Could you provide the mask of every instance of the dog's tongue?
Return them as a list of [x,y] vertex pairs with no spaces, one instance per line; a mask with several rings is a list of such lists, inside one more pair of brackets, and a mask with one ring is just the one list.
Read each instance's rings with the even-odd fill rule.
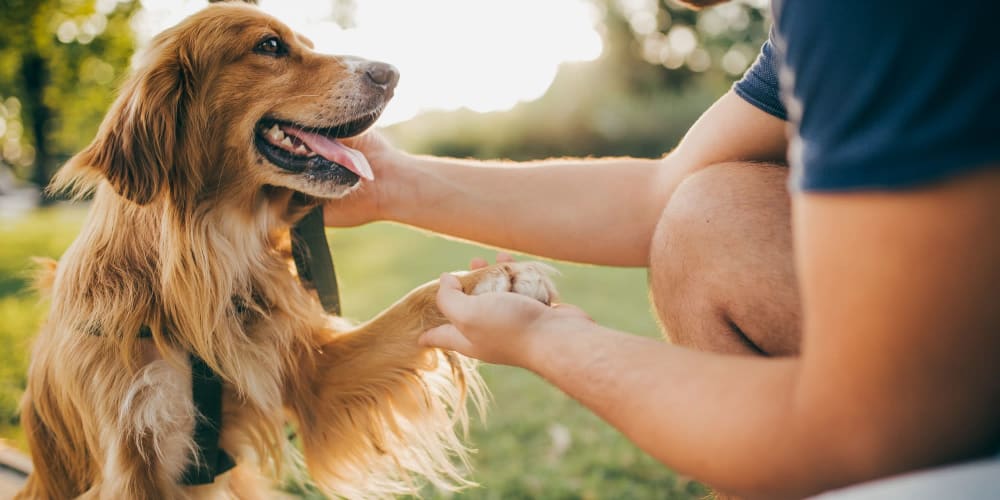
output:
[[303,142],[314,152],[330,161],[343,166],[361,177],[370,181],[374,180],[374,175],[370,165],[365,156],[359,151],[350,148],[331,138],[292,127],[286,126],[282,129],[287,133],[295,136]]

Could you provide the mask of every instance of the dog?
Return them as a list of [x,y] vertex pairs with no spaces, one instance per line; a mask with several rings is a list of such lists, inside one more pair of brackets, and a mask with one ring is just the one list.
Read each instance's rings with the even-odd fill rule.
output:
[[[59,170],[52,186],[79,196],[93,194],[90,213],[77,239],[41,279],[49,289],[50,312],[35,344],[20,414],[35,468],[19,498],[249,498],[270,496],[274,482],[303,460],[312,482],[328,494],[352,499],[417,492],[427,482],[446,489],[467,486],[467,456],[459,431],[467,424],[467,405],[483,403],[485,389],[471,359],[418,345],[419,334],[446,321],[435,306],[436,281],[422,286],[359,327],[325,313],[315,293],[301,284],[291,263],[290,227],[314,207],[362,188],[375,174],[362,156],[338,140],[360,134],[376,120],[393,92],[399,74],[388,64],[314,53],[311,42],[253,6],[215,3],[153,38],[104,120],[94,141]],[[230,457],[236,467],[202,484],[185,484],[185,471],[200,466],[196,430],[205,417],[191,398],[197,363],[218,376],[222,389],[217,451]],[[462,274],[460,278],[467,293],[514,291],[548,303],[556,296],[544,264],[504,263]],[[289,443],[288,429],[293,429],[298,446]]]

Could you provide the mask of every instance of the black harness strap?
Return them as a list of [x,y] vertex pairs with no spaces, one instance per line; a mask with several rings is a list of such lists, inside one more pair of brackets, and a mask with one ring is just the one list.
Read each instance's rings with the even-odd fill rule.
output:
[[193,354],[189,355],[192,374],[192,397],[199,417],[196,421],[193,438],[196,446],[196,460],[190,464],[184,472],[182,479],[183,485],[198,485],[212,483],[216,477],[235,467],[235,461],[223,450],[218,446],[222,420],[222,382],[219,376],[199,357]]
[[341,310],[340,306],[339,291],[334,265],[326,236],[323,218],[323,206],[318,206],[308,214],[292,229],[293,255],[299,277],[303,284],[310,283],[315,287],[324,310],[329,314],[340,315]]
[[[192,397],[197,414],[194,432],[196,451],[195,461],[185,469],[181,481],[185,485],[199,485],[212,483],[215,477],[235,467],[235,461],[223,450],[218,447],[221,426],[222,408],[222,385],[221,380],[202,359],[193,354],[189,354],[192,373]],[[144,324],[139,331],[139,338],[152,338],[151,328]]]
[[[219,439],[222,417],[222,382],[218,375],[199,357],[191,353],[189,357],[192,377],[192,398],[196,411],[194,437],[196,458],[188,466],[182,474],[181,485],[200,485],[212,483],[216,477],[235,467],[235,461],[223,450],[219,447]],[[147,325],[140,327],[139,338],[152,338],[152,332]]]
[[[183,485],[200,485],[212,483],[216,477],[228,471],[237,464],[219,445],[222,419],[222,380],[201,358],[191,352],[190,359],[192,374],[192,398],[199,417],[196,421],[194,436],[197,457],[184,472],[182,480]],[[313,210],[292,229],[293,256],[300,279],[304,284],[311,283],[316,289],[324,309],[331,314],[340,315],[339,289],[323,222],[322,206]],[[151,337],[151,330],[144,325],[140,332],[140,337]]]

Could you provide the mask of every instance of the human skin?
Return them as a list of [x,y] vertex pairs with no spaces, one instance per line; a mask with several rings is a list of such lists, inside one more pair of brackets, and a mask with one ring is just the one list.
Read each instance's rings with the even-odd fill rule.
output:
[[[524,163],[471,161],[409,155],[392,147],[377,133],[366,134],[348,143],[364,152],[376,170],[376,178],[345,198],[326,204],[327,225],[352,226],[376,220],[390,220],[489,245],[552,258],[594,264],[649,267],[654,300],[667,337],[676,343],[719,352],[789,354],[799,349],[798,302],[792,265],[790,220],[784,168],[725,168],[725,163],[780,162],[787,147],[784,122],[753,107],[735,94],[727,93],[704,113],[674,150],[658,160],[624,158],[592,160],[563,159]],[[667,258],[650,252],[706,256],[708,248],[727,254],[687,266],[687,259]],[[697,224],[708,210],[723,214],[706,230]],[[668,203],[683,182],[682,193],[667,210]],[[706,311],[714,311],[706,325]],[[733,287],[734,278],[745,286]],[[691,265],[704,267],[691,273]],[[732,252],[735,240],[740,252]]]
[[460,160],[411,155],[392,148],[380,135],[369,133],[346,143],[362,150],[375,169],[376,179],[348,196],[326,204],[325,218],[329,226],[353,226],[376,220],[390,220],[481,243],[569,261],[622,266],[648,266],[651,237],[671,193],[688,175],[712,164],[729,161],[776,161],[783,158],[786,147],[783,122],[754,108],[733,93],[726,94],[697,121],[675,151],[661,159],[618,158],[594,160],[563,159],[521,163]]
[[994,305],[1000,291],[1000,231],[995,215],[1000,209],[1000,174],[994,169],[921,191],[904,194],[798,195],[794,199],[796,251],[803,301],[803,339],[801,356],[772,358],[702,352],[604,328],[573,307],[539,307],[509,295],[468,297],[446,278],[437,303],[453,323],[427,332],[421,342],[453,349],[492,362],[524,367],[535,372],[587,406],[663,463],[726,492],[749,498],[794,498],[887,475],[996,453],[1000,438],[996,423],[1000,413],[1000,373],[994,361],[1000,353],[1000,317]]
[[[467,297],[446,276],[437,302],[452,324],[429,331],[421,341],[492,362],[519,366],[534,371],[593,410],[661,462],[726,492],[748,497],[793,498],[881,476],[988,454],[1000,447],[1000,371],[992,361],[1000,357],[1000,316],[994,304],[1000,289],[1000,173],[989,168],[921,189],[888,193],[774,195],[785,178],[770,167],[740,172],[734,162],[780,160],[786,147],[783,124],[729,93],[705,113],[674,152],[659,160],[554,161],[518,166],[408,156],[371,135],[357,143],[376,169],[376,182],[327,209],[327,223],[345,225],[388,219],[495,246],[561,259],[604,264],[649,266],[654,304],[676,346],[603,328],[573,306],[545,307],[506,293]],[[772,193],[749,205],[730,204],[762,192]],[[785,354],[782,358],[733,354]]]

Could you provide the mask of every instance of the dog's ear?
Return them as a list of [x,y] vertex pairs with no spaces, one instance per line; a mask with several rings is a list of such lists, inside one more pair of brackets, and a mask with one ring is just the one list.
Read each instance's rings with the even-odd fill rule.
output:
[[94,172],[107,179],[120,195],[140,205],[153,201],[165,188],[166,180],[176,166],[178,142],[178,126],[184,112],[185,96],[189,86],[189,78],[177,49],[169,41],[159,40],[146,55],[146,62],[127,82],[102,123],[95,139],[89,146],[71,159],[58,174],[54,184],[56,188],[77,183],[82,178],[93,177]]

